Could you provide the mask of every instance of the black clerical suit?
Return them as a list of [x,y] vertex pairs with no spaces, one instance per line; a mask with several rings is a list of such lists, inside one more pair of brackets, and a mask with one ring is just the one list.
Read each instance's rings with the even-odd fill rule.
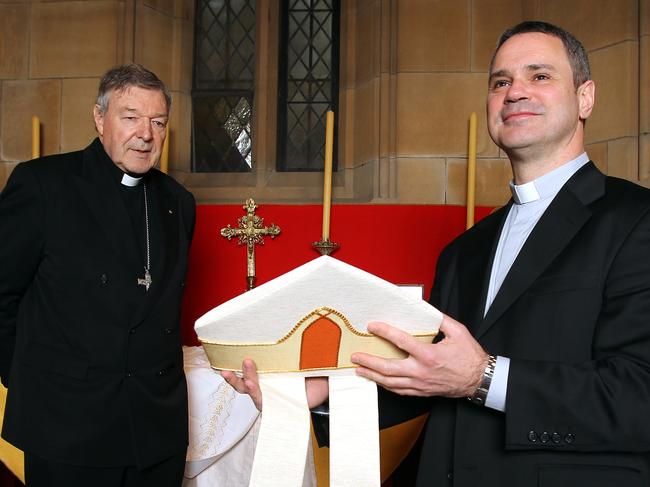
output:
[[418,486],[498,487],[554,486],[625,487],[650,486],[650,242],[650,191],[626,181],[604,176],[589,162],[565,184],[542,216],[519,253],[485,317],[483,315],[492,263],[500,232],[511,203],[486,218],[452,242],[440,255],[430,303],[466,325],[488,353],[511,358],[505,413],[472,404],[465,399],[429,398],[425,400],[396,396],[383,392],[380,402],[380,421],[384,427],[428,410],[417,482]]
[[48,460],[67,464],[102,467],[134,465],[142,469],[185,451],[187,444],[187,394],[183,368],[179,316],[189,248],[195,220],[194,197],[167,175],[152,169],[143,180],[147,189],[152,283],[148,292],[137,280],[144,277],[146,254],[144,200],[124,194],[119,182],[121,173],[106,154],[98,138],[83,151],[46,157],[17,165],[0,197],[0,373],[8,394],[2,437],[23,450]]

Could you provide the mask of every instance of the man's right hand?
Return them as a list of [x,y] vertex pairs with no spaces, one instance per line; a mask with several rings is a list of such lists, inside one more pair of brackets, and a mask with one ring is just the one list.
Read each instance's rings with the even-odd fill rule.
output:
[[[250,396],[258,410],[262,411],[262,393],[260,388],[256,365],[252,359],[245,359],[242,364],[242,369],[243,373],[241,377],[232,371],[221,371],[222,377],[238,392],[242,394],[247,394]],[[322,404],[328,397],[329,393],[327,377],[311,377],[306,379],[305,384],[308,405],[310,409]]]
[[221,375],[236,391],[242,394],[248,394],[253,401],[257,409],[260,411],[262,410],[262,394],[259,385],[259,381],[256,366],[253,360],[249,359],[245,359],[242,364],[243,375],[241,377],[232,371],[221,370]]

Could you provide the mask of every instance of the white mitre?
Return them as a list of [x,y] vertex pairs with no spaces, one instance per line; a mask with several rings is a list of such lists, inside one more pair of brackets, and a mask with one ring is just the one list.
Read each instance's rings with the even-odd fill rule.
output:
[[309,412],[305,396],[304,376],[329,376],[330,402],[330,486],[379,487],[379,440],[376,384],[355,375],[350,355],[359,351],[387,357],[403,358],[406,354],[386,341],[367,332],[367,323],[374,321],[386,322],[409,333],[421,341],[430,343],[439,329],[442,314],[414,293],[331,257],[322,256],[215,308],[196,321],[195,328],[213,368],[240,371],[243,358],[252,358],[257,364],[264,401],[264,410],[249,486],[301,486],[309,438]]

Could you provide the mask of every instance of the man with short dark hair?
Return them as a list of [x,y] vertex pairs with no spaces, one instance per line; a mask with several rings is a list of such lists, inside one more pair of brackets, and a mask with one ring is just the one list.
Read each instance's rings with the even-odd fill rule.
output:
[[[570,33],[544,22],[524,22],[505,32],[490,66],[486,122],[492,139],[508,156],[512,164],[511,201],[452,242],[440,255],[430,302],[445,313],[440,336],[433,344],[422,344],[407,334],[384,323],[369,323],[368,330],[396,344],[410,355],[405,360],[389,360],[362,353],[352,354],[359,374],[385,387],[380,397],[380,421],[385,427],[428,412],[417,480],[417,486],[647,486],[650,481],[650,307],[650,191],[627,181],[603,175],[589,159],[584,149],[584,127],[594,105],[595,93],[584,48]],[[238,390],[250,393],[260,408],[261,398],[253,363],[246,360],[243,379],[223,373]],[[309,405],[319,404],[327,393],[322,382],[308,384]]]
[[162,151],[171,101],[167,89],[154,73],[135,63],[110,70],[101,79],[94,115],[98,137],[83,151],[45,157],[17,165],[0,197],[0,376],[8,392],[2,437],[25,451],[25,477],[29,487],[60,486],[72,487],[179,486],[182,481],[187,443],[187,400],[179,324],[180,305],[195,217],[194,197],[170,177],[155,169]]
[[422,345],[381,323],[371,331],[401,345],[410,355],[405,361],[389,361],[361,354],[354,357],[362,374],[398,394],[424,397],[415,408],[403,407],[406,398],[395,396],[384,398],[383,419],[388,425],[425,409],[428,413],[417,485],[555,486],[638,486],[650,483],[650,321],[650,191],[620,179],[604,176],[589,159],[584,149],[584,128],[596,98],[584,47],[569,33],[544,22],[525,22],[503,33],[490,67],[487,106],[487,125],[493,141],[508,154],[513,169],[512,200],[451,243],[440,256],[430,303],[464,324],[446,316],[441,329],[445,337],[436,344]]

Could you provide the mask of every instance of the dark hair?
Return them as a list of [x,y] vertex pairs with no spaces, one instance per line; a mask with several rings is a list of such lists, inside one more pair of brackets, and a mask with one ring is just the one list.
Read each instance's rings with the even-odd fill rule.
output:
[[122,92],[132,86],[163,92],[165,99],[168,112],[171,107],[171,96],[165,85],[153,72],[148,70],[141,65],[135,63],[131,63],[116,67],[106,72],[102,77],[100,81],[96,104],[100,113],[105,114],[107,110],[110,97],[113,91]]
[[572,69],[574,85],[577,88],[591,78],[588,57],[586,51],[581,43],[572,34],[565,30],[550,23],[539,21],[525,21],[505,31],[498,40],[496,48],[490,63],[490,73],[492,72],[494,61],[497,53],[500,48],[507,40],[516,35],[527,33],[541,33],[556,37],[560,39],[564,46]]

